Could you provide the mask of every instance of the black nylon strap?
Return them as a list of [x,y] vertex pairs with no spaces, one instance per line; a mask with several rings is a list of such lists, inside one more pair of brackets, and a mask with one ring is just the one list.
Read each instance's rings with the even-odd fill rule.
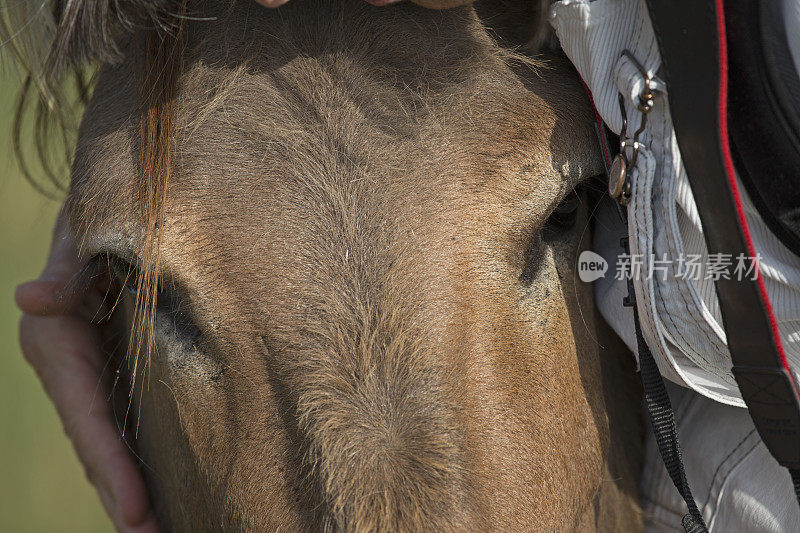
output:
[[682,525],[687,533],[706,533],[708,530],[691,492],[684,469],[673,409],[663,379],[652,354],[643,337],[639,320],[632,278],[629,276],[627,303],[632,303],[638,350],[640,371],[646,408],[660,454],[667,471],[675,486],[686,503],[689,513],[682,518]]
[[800,470],[790,469],[789,471],[792,479],[795,492],[795,495],[800,503]]
[[636,306],[634,306],[635,323],[641,376],[644,392],[646,407],[660,454],[669,475],[685,502],[689,511],[683,518],[682,522],[685,530],[689,533],[707,531],[704,521],[698,509],[687,480],[683,463],[672,406],[662,377],[654,359],[642,336]]

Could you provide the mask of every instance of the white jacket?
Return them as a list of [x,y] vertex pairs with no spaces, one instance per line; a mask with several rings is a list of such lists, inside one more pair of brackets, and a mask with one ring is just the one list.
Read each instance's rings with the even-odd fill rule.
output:
[[[666,94],[658,95],[640,139],[641,145],[632,177],[632,196],[628,209],[628,227],[620,219],[610,199],[598,212],[594,235],[594,250],[610,264],[606,275],[595,281],[595,297],[601,313],[634,353],[637,352],[631,308],[621,306],[628,289],[624,280],[615,278],[615,267],[623,251],[618,242],[623,234],[629,237],[631,254],[640,256],[640,270],[654,274],[634,277],[643,335],[664,377],[681,387],[671,386],[686,470],[694,496],[711,531],[800,531],[800,512],[788,472],[775,462],[755,431],[730,370],[732,366],[712,278],[681,278],[674,274],[687,256],[699,256],[704,264],[709,260],[696,207],[683,165],[671,121]],[[551,7],[551,22],[563,48],[592,93],[596,109],[609,128],[619,135],[623,124],[617,96],[624,96],[629,133],[639,127],[641,116],[634,105],[645,81],[633,62],[621,53],[628,49],[652,78],[657,76],[661,59],[644,0],[561,0]],[[800,258],[788,251],[766,226],[745,194],[744,205],[767,291],[773,306],[787,357],[796,374],[800,367]],[[651,435],[648,440],[643,490],[648,530],[657,531],[681,530],[680,519],[687,512],[684,503],[667,475]],[[800,0],[785,1],[786,23],[800,29]],[[788,31],[791,47],[800,47],[800,30]],[[666,266],[667,275],[662,275],[656,262]],[[800,64],[800,48],[793,58]]]

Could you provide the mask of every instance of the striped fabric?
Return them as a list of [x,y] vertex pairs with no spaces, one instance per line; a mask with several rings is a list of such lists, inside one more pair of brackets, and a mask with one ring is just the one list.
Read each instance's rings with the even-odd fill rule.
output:
[[[703,238],[701,224],[681,159],[671,122],[666,96],[663,92],[656,99],[640,141],[643,145],[632,178],[634,194],[629,209],[629,233],[632,255],[641,254],[641,275],[634,279],[644,335],[665,377],[716,401],[741,407],[745,406],[730,370],[731,363],[712,277],[705,267],[711,262],[729,261],[728,270],[733,276],[737,258],[709,258]],[[564,0],[553,5],[551,20],[563,48],[591,90],[598,112],[613,131],[620,133],[623,124],[617,96],[623,94],[631,129],[638,128],[641,115],[635,106],[644,80],[630,60],[620,55],[624,49],[630,50],[651,76],[657,77],[660,58],[644,0]],[[773,306],[790,363],[795,370],[800,369],[800,259],[785,248],[769,230],[745,194],[745,208],[769,296]],[[636,351],[631,320],[617,295],[625,293],[624,281],[608,276],[595,283],[600,310],[632,350]],[[596,250],[610,262],[609,274],[620,261],[618,238],[610,239],[598,230]],[[606,215],[607,231],[616,236],[625,226]],[[697,275],[683,276],[689,261],[702,267]]]
[[[678,275],[690,256],[703,266],[709,261],[698,214],[680,156],[664,93],[657,96],[641,138],[642,147],[632,174],[632,198],[628,208],[628,226],[621,221],[613,201],[608,198],[598,211],[594,234],[594,250],[610,263],[606,275],[594,282],[596,302],[604,317],[635,354],[637,350],[631,309],[621,305],[627,290],[625,279],[616,279],[616,266],[625,260],[619,238],[628,235],[632,255],[641,254],[640,269],[645,275],[633,278],[643,334],[663,375],[677,385],[670,385],[688,480],[701,513],[711,532],[800,532],[800,514],[787,471],[772,458],[754,428],[730,370],[731,363],[712,277]],[[623,126],[617,95],[623,94],[630,131],[639,127],[640,115],[634,105],[642,86],[642,77],[635,65],[620,54],[627,48],[651,76],[657,76],[661,62],[644,0],[562,0],[552,5],[551,21],[563,48],[590,89],[599,114],[612,130],[619,134]],[[796,374],[800,367],[800,259],[789,252],[769,230],[746,195],[744,206],[767,289],[791,366]],[[688,510],[666,473],[652,435],[648,436],[642,486],[647,531],[681,531],[681,518]],[[786,23],[800,29],[800,0],[785,0]],[[800,30],[787,30],[791,45],[800,47]],[[697,101],[697,106],[714,104]],[[654,276],[646,275],[652,267]]]

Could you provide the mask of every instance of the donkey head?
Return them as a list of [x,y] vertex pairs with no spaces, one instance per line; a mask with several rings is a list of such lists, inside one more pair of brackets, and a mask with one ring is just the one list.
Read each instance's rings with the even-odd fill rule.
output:
[[86,256],[102,257],[125,290],[115,311],[121,332],[129,330],[145,287],[130,276],[157,252],[156,298],[143,323],[154,340],[154,350],[131,358],[136,443],[162,523],[175,529],[232,528],[286,530],[329,528],[355,530],[569,529],[601,521],[610,528],[636,525],[635,454],[624,456],[616,438],[636,439],[636,405],[618,367],[626,356],[595,316],[590,288],[577,283],[573,266],[588,232],[587,200],[579,184],[602,171],[592,132],[590,107],[567,63],[554,55],[533,66],[496,44],[472,7],[433,12],[407,3],[379,9],[357,1],[296,0],[272,12],[245,1],[227,4],[209,0],[189,3],[180,36],[181,69],[174,72],[174,87],[155,122],[169,129],[168,178],[150,199],[164,209],[151,228],[154,238],[142,214],[143,112],[153,68],[141,39],[123,40],[120,61],[103,69],[81,127],[68,208]]

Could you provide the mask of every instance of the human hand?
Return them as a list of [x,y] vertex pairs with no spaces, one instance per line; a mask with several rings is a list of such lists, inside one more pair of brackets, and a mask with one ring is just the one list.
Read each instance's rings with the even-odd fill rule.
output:
[[[472,3],[473,0],[411,0],[412,2],[427,8],[436,9],[444,9]],[[255,0],[260,4],[265,6],[274,8],[284,4],[290,0]],[[399,0],[365,0],[369,3],[378,6],[382,6],[398,2]]]
[[66,287],[79,271],[78,251],[70,233],[66,216],[62,213],[57,221],[50,255],[45,269],[37,280],[24,283],[17,287],[15,300],[24,313],[20,323],[20,340],[25,357],[36,371],[46,391],[55,405],[63,426],[116,528],[125,533],[141,533],[158,531],[156,520],[151,510],[144,482],[113,421],[111,409],[107,401],[108,391],[102,378],[105,360],[101,351],[99,331],[91,322],[102,304],[102,296],[97,289],[87,289],[68,298],[63,297]]

